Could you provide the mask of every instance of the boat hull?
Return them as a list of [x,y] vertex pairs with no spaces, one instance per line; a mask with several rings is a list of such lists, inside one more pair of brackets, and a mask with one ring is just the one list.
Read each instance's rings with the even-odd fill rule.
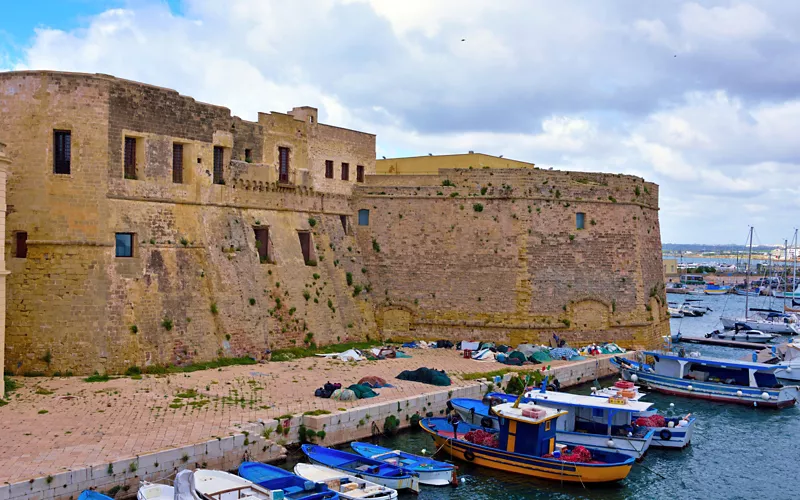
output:
[[403,478],[393,478],[383,477],[358,471],[353,471],[337,468],[309,457],[310,461],[315,464],[324,466],[345,472],[356,477],[396,490],[410,489],[415,492],[419,492],[419,478],[415,476]]
[[[311,481],[327,484],[329,488],[338,492],[340,498],[348,500],[393,500],[398,498],[397,491],[361,478],[357,478],[349,474],[322,466],[300,463],[295,466],[294,473],[299,476]],[[359,484],[359,488],[355,490],[341,491],[343,483],[342,478],[352,483]],[[337,483],[340,487],[340,491],[333,488]]]
[[350,445],[356,453],[364,457],[380,461],[415,472],[419,475],[419,483],[432,486],[444,486],[452,484],[455,480],[454,476],[455,468],[452,464],[436,461],[429,458],[411,454],[398,450],[394,450],[366,443],[355,442]]
[[595,465],[569,463],[516,454],[472,444],[464,441],[447,438],[440,435],[423,425],[422,429],[433,436],[437,449],[441,449],[440,453],[453,458],[472,463],[479,466],[550,480],[580,483],[607,483],[619,481],[627,477],[631,469],[633,461],[624,464],[599,466]]
[[[666,377],[638,369],[631,369],[620,367],[621,373],[625,380],[632,380],[633,375],[637,376],[636,382],[649,389],[663,393],[691,398],[730,403],[765,408],[787,408],[793,406],[800,395],[797,387],[785,387],[778,389],[771,389],[757,388],[711,383]],[[761,395],[766,392],[769,398],[765,400]],[[737,393],[741,391],[741,396]]]
[[[800,381],[800,363],[795,363],[786,365],[786,368],[780,369],[775,371],[776,377],[786,380],[796,381]],[[784,366],[783,364],[779,363],[779,366]],[[791,371],[786,369],[791,367]]]
[[656,448],[667,448],[682,449],[690,444],[693,435],[695,420],[691,419],[689,425],[685,427],[675,427],[671,428],[665,427],[657,428],[650,428],[655,431],[653,439],[650,446]]
[[720,320],[725,329],[734,329],[736,324],[747,324],[750,328],[767,333],[793,335],[798,333],[798,330],[795,324],[782,322],[759,321],[752,318],[748,319],[728,317],[721,317]]

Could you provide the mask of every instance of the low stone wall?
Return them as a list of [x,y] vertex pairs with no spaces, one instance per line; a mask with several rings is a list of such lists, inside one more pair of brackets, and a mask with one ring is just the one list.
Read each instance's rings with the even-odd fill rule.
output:
[[[237,427],[234,435],[213,439],[193,445],[152,453],[47,477],[0,486],[0,500],[42,499],[73,500],[84,490],[92,489],[105,493],[118,485],[122,490],[116,498],[134,497],[141,481],[156,481],[171,477],[180,470],[203,468],[223,470],[235,470],[245,458],[265,462],[273,462],[285,459],[286,451],[282,444],[297,443],[301,427],[314,432],[324,431],[324,437],[315,437],[315,443],[332,446],[366,438],[383,431],[385,419],[392,414],[400,420],[400,429],[409,427],[412,415],[418,414],[423,417],[430,413],[437,417],[445,413],[446,403],[451,397],[479,398],[489,390],[492,380],[477,380],[474,384],[458,387],[438,388],[421,395],[353,408],[347,411],[323,415],[299,415],[279,420],[273,419],[255,422]],[[548,373],[559,380],[563,388],[611,375],[616,372],[608,357],[589,359],[554,367]],[[503,385],[512,377],[513,373],[503,375]],[[498,364],[488,363],[486,369],[501,368]],[[537,366],[522,366],[521,370],[541,367]],[[279,426],[283,428],[280,435],[274,430]]]

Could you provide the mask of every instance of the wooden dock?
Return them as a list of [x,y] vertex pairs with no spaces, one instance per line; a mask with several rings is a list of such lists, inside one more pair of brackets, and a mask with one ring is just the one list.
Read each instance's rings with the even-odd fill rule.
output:
[[753,350],[761,350],[768,349],[772,346],[769,344],[763,344],[740,341],[735,341],[709,338],[684,336],[682,335],[679,342],[683,342],[697,344],[712,345]]

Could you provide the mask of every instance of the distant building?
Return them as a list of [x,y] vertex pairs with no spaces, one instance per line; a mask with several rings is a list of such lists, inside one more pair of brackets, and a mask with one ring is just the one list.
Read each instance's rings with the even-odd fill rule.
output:
[[437,175],[440,169],[481,169],[485,168],[496,169],[523,168],[534,169],[536,164],[486,154],[470,152],[465,154],[442,155],[384,159],[376,161],[376,174],[412,175]]
[[664,258],[663,260],[664,276],[674,276],[678,274],[678,266],[677,259],[671,258]]

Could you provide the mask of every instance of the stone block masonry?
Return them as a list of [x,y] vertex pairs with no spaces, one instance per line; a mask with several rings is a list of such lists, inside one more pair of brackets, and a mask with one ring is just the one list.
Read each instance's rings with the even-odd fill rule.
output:
[[[128,368],[206,361],[220,357],[248,356],[260,360],[268,350],[382,337],[546,342],[555,332],[575,344],[613,340],[627,346],[653,347],[668,330],[661,266],[657,186],[631,176],[538,170],[532,164],[476,155],[424,159],[424,173],[441,160],[439,175],[376,175],[375,135],[318,123],[317,109],[299,106],[286,113],[259,113],[257,121],[242,120],[223,107],[198,102],[176,91],[102,75],[35,71],[0,73],[0,128],[10,162],[5,256],[9,270],[4,370],[14,374],[122,373]],[[493,168],[452,168],[474,159]],[[24,256],[16,244],[20,235],[27,235]],[[359,225],[361,212],[368,212],[368,225]]]

